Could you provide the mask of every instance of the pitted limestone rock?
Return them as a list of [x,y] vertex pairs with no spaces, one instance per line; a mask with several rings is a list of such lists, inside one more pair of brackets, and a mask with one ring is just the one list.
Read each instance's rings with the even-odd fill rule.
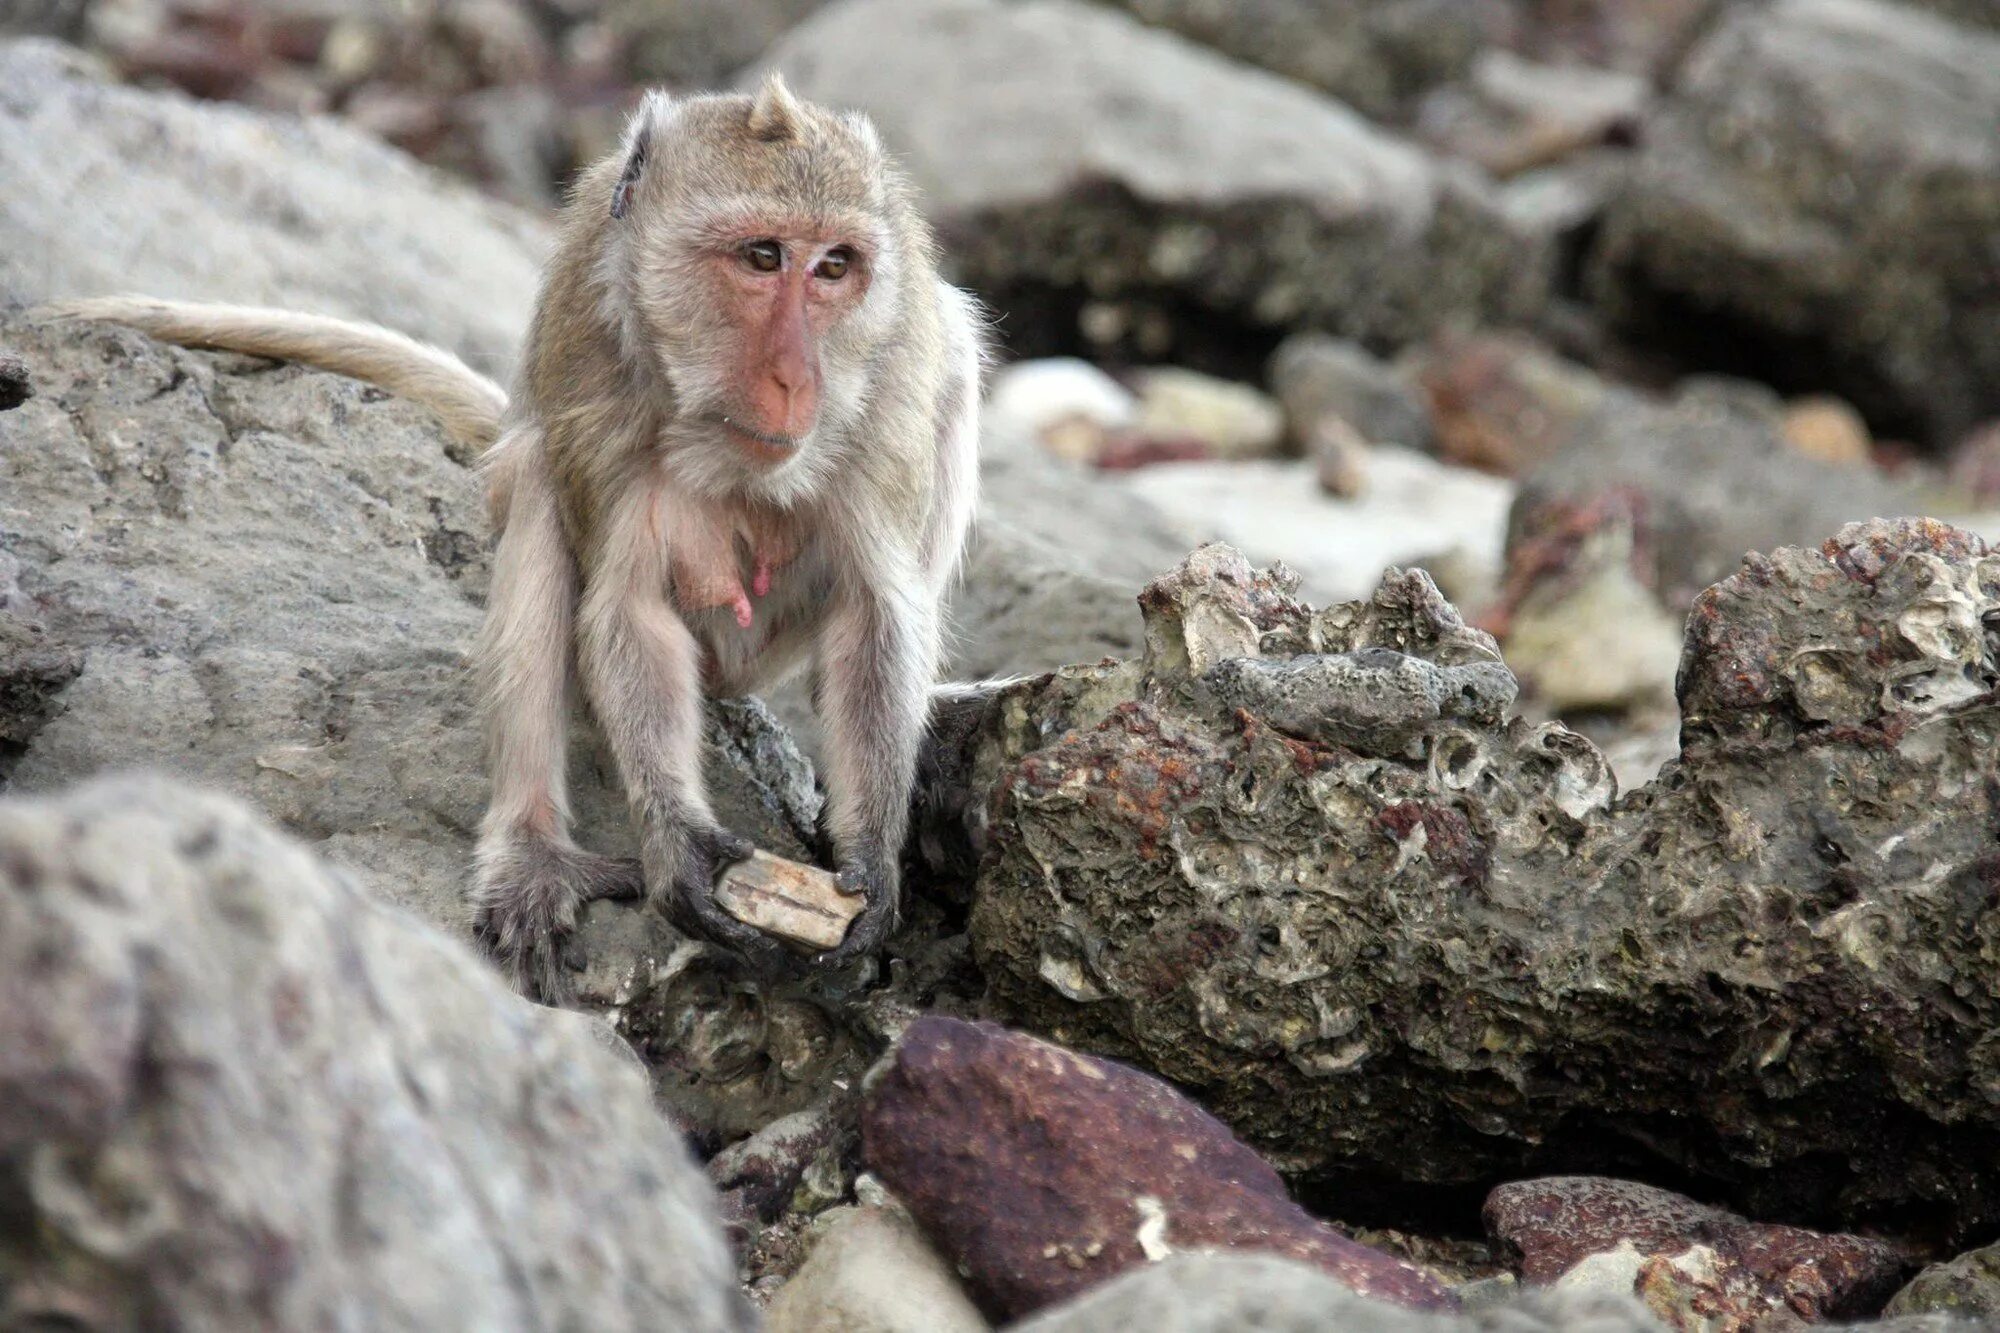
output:
[[1403,755],[1439,721],[1458,718],[1475,725],[1498,723],[1514,701],[1518,689],[1511,673],[1499,662],[1441,666],[1388,649],[1374,648],[1347,654],[1315,654],[1286,659],[1235,658],[1218,663],[1203,678],[1222,701],[1248,709],[1290,735],[1384,756]]
[[[1306,1188],[1328,1188],[1350,1167],[1454,1183],[1558,1173],[1668,1174],[1757,1219],[1839,1229],[1918,1218],[1961,1237],[2000,1222],[1999,999],[1988,981],[1999,950],[2000,559],[1974,535],[1924,519],[1847,526],[1826,544],[1757,556],[1695,601],[1679,671],[1682,752],[1654,782],[1619,799],[1605,759],[1581,736],[1476,707],[1430,717],[1427,690],[1410,688],[1404,716],[1332,683],[1435,678],[1498,661],[1421,574],[1391,574],[1371,599],[1316,612],[1293,599],[1288,583],[1211,547],[1142,594],[1150,653],[1143,662],[1074,670],[1015,686],[974,734],[982,849],[970,931],[994,1015],[1073,1046],[1134,1060],[1188,1087]],[[1387,732],[1340,731],[1342,720],[1387,716]]]

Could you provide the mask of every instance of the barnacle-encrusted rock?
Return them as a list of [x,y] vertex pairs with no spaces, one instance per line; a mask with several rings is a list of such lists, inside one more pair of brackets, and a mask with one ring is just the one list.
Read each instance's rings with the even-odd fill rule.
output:
[[1331,698],[1312,722],[1301,691],[1246,691],[1250,679],[1429,680],[1493,659],[1491,639],[1465,626],[1422,573],[1390,573],[1372,599],[1316,612],[1290,598],[1288,581],[1210,547],[1141,596],[1149,647],[1144,661],[1070,670],[1017,685],[969,735],[960,761],[994,797],[969,823],[982,858],[971,930],[995,1014],[1069,1044],[1136,1060],[1186,1086],[1305,1184],[1349,1166],[1438,1181],[1488,1181],[1533,1170],[1639,1174],[1668,1165],[1753,1215],[1825,1225],[1894,1211],[1968,1229],[2000,1220],[1998,999],[1991,979],[2000,949],[2000,716],[1996,711],[2000,562],[1975,536],[1925,519],[1851,525],[1823,547],[1758,555],[1696,602],[1681,668],[1682,753],[1654,783],[1619,800],[1603,756],[1578,735],[1406,690],[1401,724],[1386,713],[1395,691]]

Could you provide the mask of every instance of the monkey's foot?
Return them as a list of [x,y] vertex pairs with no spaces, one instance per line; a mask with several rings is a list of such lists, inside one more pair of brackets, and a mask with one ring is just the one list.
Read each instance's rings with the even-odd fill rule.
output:
[[500,852],[482,850],[480,871],[473,895],[475,936],[523,994],[547,1004],[563,1004],[571,995],[567,972],[583,970],[586,960],[581,941],[575,938],[578,909],[595,899],[636,899],[644,893],[640,862],[602,856],[544,838],[513,839]]
[[720,828],[681,830],[677,836],[647,837],[648,882],[665,889],[662,909],[675,927],[684,933],[716,945],[743,960],[759,973],[779,974],[790,970],[790,953],[779,941],[731,916],[714,901],[717,878],[723,869],[749,858],[755,849],[749,841]]
[[872,863],[850,862],[838,872],[838,885],[843,894],[864,896],[866,905],[852,923],[840,945],[815,957],[815,964],[829,968],[840,967],[857,959],[875,954],[899,925],[899,893],[894,873]]

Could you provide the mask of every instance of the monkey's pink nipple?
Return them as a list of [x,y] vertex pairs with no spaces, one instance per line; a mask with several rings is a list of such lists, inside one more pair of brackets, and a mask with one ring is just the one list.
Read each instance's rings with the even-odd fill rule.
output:
[[733,609],[739,628],[747,630],[752,626],[754,614],[752,605],[748,597],[739,589],[733,601]]
[[761,559],[757,562],[753,575],[752,589],[756,596],[761,597],[768,595],[771,589],[773,580],[771,566],[767,561]]

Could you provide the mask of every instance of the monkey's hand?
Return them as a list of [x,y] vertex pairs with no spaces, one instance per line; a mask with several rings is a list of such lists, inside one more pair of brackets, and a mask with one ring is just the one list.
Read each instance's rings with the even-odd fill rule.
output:
[[715,885],[722,870],[753,855],[752,843],[720,827],[676,827],[648,827],[645,842],[647,880],[654,888],[666,917],[683,933],[714,944],[743,959],[758,972],[773,974],[788,970],[789,954],[782,944],[765,933],[730,916],[715,902]]
[[817,956],[815,961],[823,967],[839,967],[859,958],[875,954],[899,924],[899,887],[895,868],[872,858],[847,861],[838,872],[838,887],[843,894],[864,896],[865,905],[838,946]]
[[498,838],[492,846],[482,845],[474,897],[474,936],[527,997],[552,1005],[569,999],[568,971],[581,971],[586,962],[581,942],[574,937],[579,908],[595,899],[634,899],[643,893],[643,879],[639,862],[599,856],[563,842],[536,837]]

